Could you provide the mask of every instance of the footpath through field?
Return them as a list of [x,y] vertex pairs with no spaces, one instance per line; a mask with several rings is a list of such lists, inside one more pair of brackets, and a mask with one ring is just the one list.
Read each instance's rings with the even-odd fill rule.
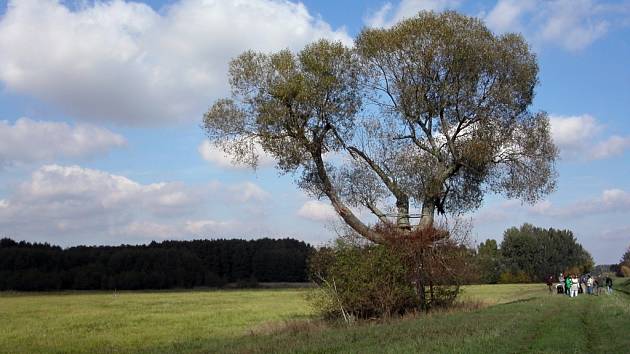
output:
[[582,294],[576,298],[547,293],[545,285],[489,285],[468,287],[463,299],[470,300],[482,300],[495,305],[470,312],[443,313],[385,324],[376,324],[324,330],[320,332],[300,333],[287,333],[243,339],[220,348],[223,352],[267,352],[271,347],[273,352],[329,353],[333,352],[352,353],[510,353],[630,353],[630,294],[630,281],[626,281],[613,295],[590,296]]

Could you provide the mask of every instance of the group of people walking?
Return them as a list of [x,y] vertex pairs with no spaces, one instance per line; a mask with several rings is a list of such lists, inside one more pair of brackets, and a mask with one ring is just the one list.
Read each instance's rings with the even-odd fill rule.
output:
[[[589,295],[599,295],[602,291],[605,285],[607,294],[612,294],[613,281],[610,277],[606,276],[603,280],[599,277],[594,277],[589,274],[584,274],[579,277],[575,274],[565,276],[563,273],[559,273],[558,280],[559,284],[556,286],[557,292],[572,297],[577,297],[579,293],[585,293]],[[548,276],[547,283],[550,292],[552,292],[553,276]]]

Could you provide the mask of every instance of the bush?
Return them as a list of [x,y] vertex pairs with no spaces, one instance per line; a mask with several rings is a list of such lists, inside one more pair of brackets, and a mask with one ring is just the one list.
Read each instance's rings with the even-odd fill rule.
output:
[[320,285],[309,297],[315,309],[326,319],[343,318],[348,321],[354,318],[363,319],[377,317],[387,317],[397,314],[402,314],[417,307],[417,300],[413,286],[408,277],[407,271],[399,260],[389,249],[381,245],[358,246],[352,245],[339,245],[334,248],[325,248],[313,254],[309,267],[313,281]]
[[618,276],[623,277],[630,277],[630,266],[625,265],[621,265],[619,268]]
[[531,279],[527,273],[520,271],[515,273],[509,272],[504,272],[500,274],[499,279],[499,283],[503,284],[526,283],[530,283]]
[[459,285],[465,277],[470,266],[470,251],[455,240],[450,237],[448,232],[432,228],[403,232],[383,226],[376,230],[385,238],[384,245],[362,244],[349,238],[340,239],[333,247],[323,248],[314,253],[309,262],[310,278],[320,286],[311,296],[311,300],[316,310],[326,318],[342,318],[347,321],[353,318],[389,317],[419,310],[427,311],[433,307],[451,306],[459,293]]

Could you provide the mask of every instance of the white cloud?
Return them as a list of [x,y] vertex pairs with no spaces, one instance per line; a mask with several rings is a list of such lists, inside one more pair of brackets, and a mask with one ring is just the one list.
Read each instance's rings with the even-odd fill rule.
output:
[[524,14],[533,10],[536,8],[536,1],[528,0],[513,1],[507,0],[499,0],[493,9],[489,12],[485,18],[486,24],[495,31],[499,32],[514,31],[522,31],[523,29],[521,21]]
[[530,211],[535,214],[553,217],[575,218],[576,217],[583,218],[598,214],[604,214],[622,212],[626,212],[630,210],[630,193],[620,189],[613,188],[602,191],[600,196],[575,202],[571,204],[563,206],[554,205],[550,202],[546,202],[540,207],[530,208]]
[[607,21],[596,17],[598,12],[596,2],[589,0],[563,0],[554,2],[549,4],[549,10],[553,15],[548,18],[542,27],[540,34],[543,40],[549,42],[559,43],[567,49],[575,51],[582,49],[588,46],[607,32],[609,25]]
[[270,198],[270,194],[266,191],[257,185],[251,182],[245,182],[238,184],[229,186],[227,189],[235,201],[242,202],[264,202]]
[[105,153],[113,148],[123,146],[126,142],[123,137],[106,129],[87,124],[79,124],[73,127],[66,123],[58,122],[35,121],[27,118],[20,118],[12,124],[7,121],[0,121],[0,166],[21,163],[29,163],[47,161],[62,158],[83,158]]
[[[198,147],[198,151],[201,157],[206,161],[222,169],[251,169],[251,166],[233,162],[229,156],[219,148],[210,143],[208,140],[204,140]],[[273,157],[265,152],[260,145],[256,145],[255,150],[259,158],[257,168],[272,167],[275,163]]]
[[630,193],[620,189],[609,189],[603,191],[601,198],[601,202],[605,205],[612,208],[622,207],[626,207],[630,206]]
[[584,142],[591,139],[600,132],[603,128],[597,121],[595,118],[587,114],[577,116],[557,116],[553,115],[550,117],[551,125],[551,130],[554,141],[558,146],[568,148],[576,148],[582,146]]
[[590,154],[591,158],[596,160],[601,159],[609,158],[609,157],[622,155],[625,151],[625,150],[630,148],[630,137],[621,137],[616,135],[610,137],[607,139],[596,144],[592,149]]
[[499,0],[486,16],[485,20],[490,29],[500,33],[509,31],[523,32],[529,40],[537,44],[547,43],[559,45],[570,51],[577,51],[585,48],[606,34],[610,26],[604,15],[611,13],[610,8],[605,7],[592,0]]
[[528,205],[516,200],[506,200],[496,204],[485,207],[470,214],[477,225],[497,223],[513,223],[517,221],[545,223],[549,221],[564,223],[568,220],[573,223],[581,221],[593,216],[620,213],[626,213],[630,211],[630,192],[617,188],[604,189],[598,196],[596,196],[573,200],[572,202],[559,204],[548,200],[542,200],[533,205]]
[[302,206],[297,212],[297,216],[315,221],[329,221],[337,219],[337,214],[334,209],[330,204],[319,201],[306,201]]
[[185,228],[188,233],[195,235],[212,235],[212,234],[229,232],[231,230],[238,228],[239,224],[238,222],[230,220],[231,221],[204,220],[198,220],[194,221],[187,221],[185,224]]
[[148,236],[152,239],[171,239],[181,237],[181,231],[171,225],[162,224],[155,222],[149,222],[145,221],[139,222],[134,221],[120,228],[114,228],[112,234],[117,236],[138,237],[136,236],[144,237]]
[[448,9],[459,7],[460,0],[402,0],[396,7],[390,2],[385,3],[380,9],[368,15],[364,20],[365,24],[370,27],[390,27],[400,21],[414,16],[419,12],[424,10],[435,11],[442,11]]
[[476,225],[490,224],[502,222],[509,220],[515,216],[515,211],[522,209],[522,202],[517,200],[505,200],[498,204],[486,206],[486,207],[473,211],[468,214]]
[[217,181],[199,185],[189,185],[179,182],[142,183],[123,176],[103,171],[76,166],[45,165],[35,170],[22,182],[14,186],[0,200],[0,229],[3,235],[17,239],[44,241],[62,245],[97,244],[144,243],[153,239],[183,239],[197,237],[254,237],[292,234],[297,237],[302,235],[286,232],[294,229],[289,218],[286,223],[270,223],[268,211],[278,206],[271,194],[253,182],[226,183]]
[[183,215],[189,215],[203,202],[203,194],[180,183],[165,183],[141,184],[125,177],[91,169],[73,166],[45,165],[33,172],[28,180],[20,184],[4,202],[4,207],[0,209],[0,228],[6,232],[30,237],[38,235],[73,237],[79,236],[88,239],[98,236],[137,233],[145,229],[145,236],[150,236],[155,231],[157,236],[163,235],[169,230],[165,228],[152,227],[164,220],[172,220]]
[[600,137],[605,130],[605,126],[599,122],[591,115],[586,114],[577,116],[562,116],[554,115],[550,116],[551,128],[552,136],[555,143],[559,148],[563,157],[568,159],[599,160],[609,158],[623,154],[626,149],[630,148],[630,136],[624,137],[614,135],[602,140]]
[[551,202],[547,200],[543,200],[533,205],[528,208],[531,212],[538,214],[543,214],[547,213],[552,210],[553,206]]
[[96,2],[71,10],[56,0],[11,0],[0,22],[0,80],[8,90],[33,96],[51,103],[79,119],[110,121],[127,124],[152,124],[158,122],[198,119],[213,99],[226,94],[228,61],[246,49],[266,51],[288,48],[297,49],[316,39],[324,37],[350,43],[350,39],[344,29],[334,30],[324,21],[311,15],[303,4],[279,0],[179,0],[158,13],[145,4],[122,1]]
[[599,239],[605,241],[609,242],[613,242],[618,245],[624,246],[630,244],[630,226],[621,227],[612,229],[605,230],[599,237]]

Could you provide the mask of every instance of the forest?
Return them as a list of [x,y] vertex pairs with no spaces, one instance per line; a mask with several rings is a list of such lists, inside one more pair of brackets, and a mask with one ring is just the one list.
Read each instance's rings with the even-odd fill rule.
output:
[[307,280],[306,261],[313,248],[304,242],[293,239],[265,239],[250,240],[230,239],[152,242],[146,245],[96,246],[82,246],[63,248],[45,243],[18,242],[4,237],[0,242],[0,290],[36,291],[45,290],[110,290],[161,289],[207,287],[218,287],[231,283],[250,287],[258,282],[303,282]]
[[[34,291],[47,290],[128,290],[234,286],[251,287],[260,282],[306,282],[310,280],[308,263],[312,256],[331,249],[327,247],[317,249],[306,243],[295,239],[272,239],[266,238],[254,240],[228,239],[152,242],[146,245],[96,246],[78,246],[65,249],[45,243],[33,243],[3,238],[0,242],[0,290]],[[598,273],[591,256],[581,245],[570,230],[546,229],[527,224],[505,230],[501,242],[489,238],[475,247],[466,247],[466,265],[465,283],[519,283],[542,282],[550,275],[557,276],[559,272],[572,272],[578,274],[591,271]],[[620,264],[606,267],[606,271],[616,272],[624,263],[623,259]]]

